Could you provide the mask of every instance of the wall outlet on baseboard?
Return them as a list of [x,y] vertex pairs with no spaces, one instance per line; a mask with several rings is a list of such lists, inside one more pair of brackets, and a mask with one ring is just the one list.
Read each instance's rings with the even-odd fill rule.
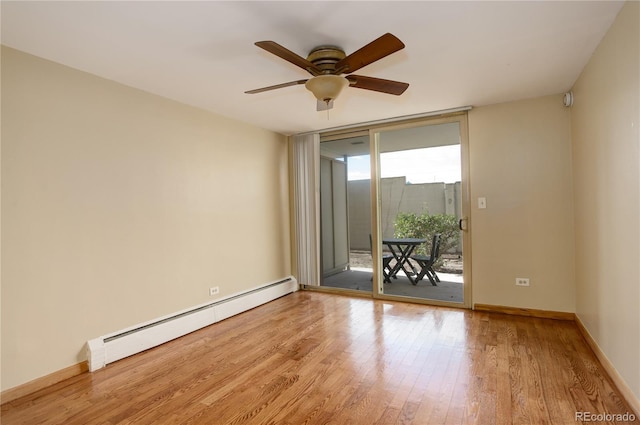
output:
[[211,287],[209,290],[209,295],[212,296],[219,294],[219,287]]
[[529,278],[516,278],[516,286],[530,286],[530,283]]

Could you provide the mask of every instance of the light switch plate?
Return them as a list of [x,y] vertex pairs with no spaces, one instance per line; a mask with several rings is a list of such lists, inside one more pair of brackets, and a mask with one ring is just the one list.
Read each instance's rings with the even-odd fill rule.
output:
[[486,207],[486,198],[484,197],[479,197],[478,200],[478,208],[481,209],[485,209]]

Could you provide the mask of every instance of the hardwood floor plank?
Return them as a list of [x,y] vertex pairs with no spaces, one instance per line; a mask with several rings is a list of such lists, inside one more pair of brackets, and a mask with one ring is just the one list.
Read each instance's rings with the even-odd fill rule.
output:
[[138,425],[263,424],[268,425],[361,424],[365,425],[426,424],[575,424],[575,411],[621,414],[632,412],[572,322],[348,297],[307,291],[290,295],[129,358],[114,363],[99,371],[80,375],[2,405],[1,424]]

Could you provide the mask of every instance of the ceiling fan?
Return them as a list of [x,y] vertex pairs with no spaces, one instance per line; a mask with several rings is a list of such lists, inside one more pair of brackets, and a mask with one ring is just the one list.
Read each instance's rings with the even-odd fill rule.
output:
[[258,41],[255,45],[309,72],[313,76],[308,79],[303,79],[247,91],[244,93],[253,94],[286,87],[303,84],[318,100],[318,110],[327,110],[333,106],[333,101],[346,86],[396,95],[401,95],[410,85],[402,82],[351,74],[361,68],[404,48],[405,46],[396,36],[387,33],[347,56],[341,48],[334,46],[320,46],[313,49],[306,59],[289,50],[273,41]]

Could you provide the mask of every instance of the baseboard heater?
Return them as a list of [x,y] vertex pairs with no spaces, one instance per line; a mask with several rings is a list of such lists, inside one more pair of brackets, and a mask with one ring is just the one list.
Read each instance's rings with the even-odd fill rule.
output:
[[89,370],[93,372],[113,362],[154,347],[258,306],[298,290],[298,284],[295,277],[291,276],[282,280],[269,283],[257,288],[225,297],[210,303],[205,304],[129,328],[88,341],[87,346],[87,354]]

